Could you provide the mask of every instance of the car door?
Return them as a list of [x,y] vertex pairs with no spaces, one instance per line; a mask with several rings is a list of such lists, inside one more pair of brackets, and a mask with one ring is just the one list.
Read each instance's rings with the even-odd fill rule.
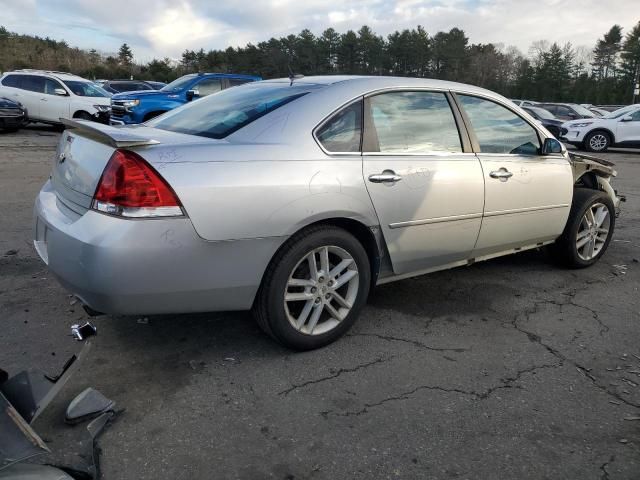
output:
[[632,113],[624,115],[619,119],[617,121],[616,126],[616,143],[627,142],[631,144],[640,144],[640,109],[639,109]]
[[484,209],[481,229],[473,254],[476,258],[555,239],[563,231],[571,205],[573,189],[573,175],[568,159],[562,154],[551,156],[541,155],[541,136],[537,129],[508,107],[492,99],[466,94],[456,94],[456,98],[465,118],[473,146],[481,163],[485,185]]
[[[44,90],[40,100],[40,113],[39,115],[42,120],[54,122],[59,122],[61,118],[69,118],[70,97],[67,91],[57,80],[45,77],[41,77],[44,82]],[[65,95],[56,94],[56,90],[66,91]]]
[[453,110],[448,92],[419,90],[395,91],[374,94],[365,98],[363,150],[363,171],[365,183],[379,220],[395,274],[400,274],[432,269],[453,263],[466,261],[474,247],[480,227],[484,196],[484,184],[479,160],[471,151],[470,144],[457,110]]

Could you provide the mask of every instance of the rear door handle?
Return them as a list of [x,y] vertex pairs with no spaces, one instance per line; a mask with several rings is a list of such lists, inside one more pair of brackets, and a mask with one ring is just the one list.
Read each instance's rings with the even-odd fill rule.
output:
[[506,168],[502,167],[499,170],[490,172],[490,177],[494,178],[499,179],[504,182],[508,180],[509,178],[513,176],[513,173],[508,171]]
[[394,170],[385,170],[381,173],[377,174],[373,174],[368,177],[368,180],[373,183],[395,183],[402,180],[402,176],[395,174]]

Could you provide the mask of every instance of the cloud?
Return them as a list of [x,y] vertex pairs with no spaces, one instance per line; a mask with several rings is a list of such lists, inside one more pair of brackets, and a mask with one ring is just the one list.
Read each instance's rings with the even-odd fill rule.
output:
[[372,0],[365,2],[353,0],[251,0],[224,2],[211,2],[207,0],[113,0],[106,2],[91,2],[82,0],[0,0],[1,23],[10,30],[64,39],[75,45],[113,52],[124,42],[130,43],[137,60],[149,60],[152,56],[177,58],[184,49],[208,49],[256,43],[270,38],[295,34],[306,28],[318,34],[330,26],[341,32],[367,24],[377,33],[385,36],[394,31],[421,25],[431,34],[456,27],[463,28],[472,43],[488,42],[515,45],[525,52],[533,41],[544,39],[592,47],[597,39],[615,23],[621,24],[627,32],[640,18],[636,0],[609,0],[605,9],[601,0],[527,0]]

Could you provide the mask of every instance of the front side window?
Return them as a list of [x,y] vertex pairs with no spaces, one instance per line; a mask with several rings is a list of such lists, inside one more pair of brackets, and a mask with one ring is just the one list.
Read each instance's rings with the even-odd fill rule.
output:
[[253,80],[247,79],[235,79],[231,78],[233,79],[229,79],[229,85],[230,87],[237,86],[247,83],[251,82]]
[[48,78],[44,78],[45,83],[45,87],[44,93],[50,95],[56,95],[55,89],[63,89],[61,85],[56,81]]
[[640,110],[638,110],[631,114],[631,121],[640,121]]
[[540,144],[539,138],[535,129],[515,113],[503,106],[490,100],[472,96],[457,94],[460,102],[470,120],[482,153],[533,155],[539,154]]
[[445,94],[440,92],[406,91],[408,92],[390,92],[373,96],[368,99],[372,132],[366,131],[367,138],[372,138],[371,142],[367,141],[367,150],[377,152],[393,154],[404,153],[419,153],[450,152],[457,153],[462,152],[460,137],[451,108]]
[[303,83],[291,85],[287,82],[275,83],[258,83],[246,86],[240,89],[230,88],[219,93],[174,109],[159,117],[148,122],[148,126],[170,131],[218,139],[224,138],[261,117],[323,86]]
[[221,91],[222,89],[221,79],[205,79],[197,84],[194,89],[198,90],[198,96],[202,97]]
[[316,137],[322,146],[329,152],[336,153],[359,152],[360,148],[362,131],[362,118],[363,102],[360,100],[344,108],[334,115],[317,130]]

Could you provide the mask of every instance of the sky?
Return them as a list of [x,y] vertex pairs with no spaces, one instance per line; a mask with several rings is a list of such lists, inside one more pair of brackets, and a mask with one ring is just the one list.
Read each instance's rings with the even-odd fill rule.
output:
[[0,0],[0,24],[11,31],[64,40],[73,46],[96,49],[105,53],[117,52],[120,45],[126,42],[132,47],[136,61],[147,61],[153,58],[178,58],[185,49],[217,49],[240,46],[294,33],[306,28],[318,35],[329,26],[341,33],[368,24],[375,33],[385,36],[394,31],[421,25],[431,34],[457,27],[464,30],[472,43],[494,43],[517,47],[526,54],[532,42],[541,40],[591,47],[616,22],[627,32],[640,20],[640,0],[372,0],[366,1],[338,0],[252,0],[248,1],[172,0]]

